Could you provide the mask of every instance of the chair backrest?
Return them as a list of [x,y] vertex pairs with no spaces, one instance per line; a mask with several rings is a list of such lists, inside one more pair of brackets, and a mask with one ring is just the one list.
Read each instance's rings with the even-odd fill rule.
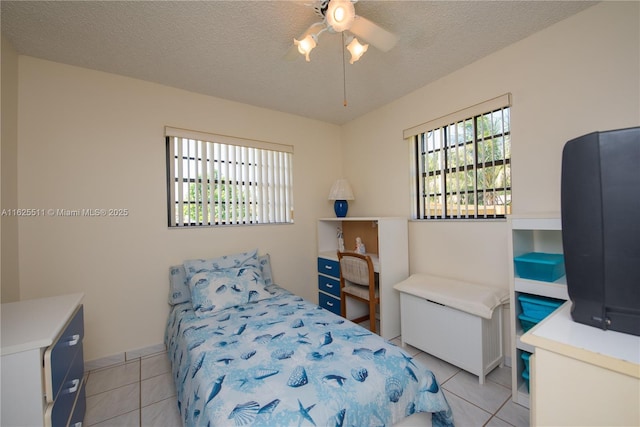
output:
[[338,252],[338,257],[340,265],[340,273],[343,279],[355,284],[366,286],[373,286],[375,282],[373,265],[370,257],[369,256],[356,253],[346,252]]

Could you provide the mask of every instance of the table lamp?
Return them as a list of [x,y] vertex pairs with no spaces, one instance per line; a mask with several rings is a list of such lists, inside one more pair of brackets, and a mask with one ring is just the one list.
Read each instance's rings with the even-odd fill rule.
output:
[[355,198],[351,187],[349,183],[346,179],[342,178],[335,181],[330,191],[328,199],[330,200],[334,200],[334,210],[337,217],[345,217],[347,213],[348,209],[348,204],[347,200],[354,200]]

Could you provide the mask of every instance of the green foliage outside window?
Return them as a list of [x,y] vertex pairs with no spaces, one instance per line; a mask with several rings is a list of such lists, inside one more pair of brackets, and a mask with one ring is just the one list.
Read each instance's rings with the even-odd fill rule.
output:
[[[204,217],[203,200],[203,190],[202,177],[198,176],[198,181],[190,183],[188,187],[188,199],[195,202],[183,204],[183,215],[187,220],[188,223],[221,223],[232,217],[236,218],[240,217],[244,219],[247,208],[246,197],[240,186],[224,178],[218,180],[217,171],[214,172],[213,203],[208,206],[214,206],[213,212],[207,210],[207,218]],[[210,200],[212,192],[212,186],[209,181],[206,185],[205,205]],[[235,215],[232,216],[229,211],[230,208],[236,209]],[[238,208],[241,212],[237,212]]]

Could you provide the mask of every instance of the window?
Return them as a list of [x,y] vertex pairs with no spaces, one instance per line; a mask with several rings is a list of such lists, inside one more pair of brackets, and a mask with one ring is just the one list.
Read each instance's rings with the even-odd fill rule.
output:
[[415,172],[415,219],[471,219],[502,218],[511,213],[511,170],[510,95],[508,94],[405,131],[405,138],[412,139],[414,146]]
[[286,223],[293,223],[293,146],[284,145],[166,127],[168,222],[170,227],[181,227]]

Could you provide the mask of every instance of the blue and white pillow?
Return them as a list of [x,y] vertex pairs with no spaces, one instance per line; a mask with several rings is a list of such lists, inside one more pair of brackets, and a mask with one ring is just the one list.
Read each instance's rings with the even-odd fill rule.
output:
[[185,269],[183,265],[170,266],[170,288],[168,301],[170,305],[173,305],[190,301],[191,299],[191,295],[186,277]]
[[[184,264],[170,267],[170,287],[168,299],[169,304],[172,305],[191,301],[191,293]],[[227,255],[212,259],[206,260],[193,260],[185,261],[186,264],[190,264],[194,269],[209,266],[214,271],[214,266],[229,266],[241,262],[254,265],[255,263],[254,251],[257,257],[257,248],[256,250],[232,255]],[[265,285],[269,286],[273,284],[273,277],[270,262],[270,258],[269,254],[265,254],[257,258],[257,259]]]
[[201,271],[194,274],[189,281],[189,286],[193,308],[197,317],[207,317],[223,309],[261,300],[272,296],[264,289],[265,285],[259,267],[251,265],[242,265],[244,266],[217,270]]
[[258,260],[263,280],[267,286],[274,284],[272,272],[270,262],[270,254],[266,254],[259,257]]
[[258,257],[257,255],[258,249],[253,249],[255,250],[231,255],[225,255],[217,258],[209,259],[197,259],[184,261],[184,265],[186,273],[186,277],[187,281],[190,281],[194,275],[200,272],[220,270],[228,268],[232,268],[250,264],[256,266],[258,265]]

